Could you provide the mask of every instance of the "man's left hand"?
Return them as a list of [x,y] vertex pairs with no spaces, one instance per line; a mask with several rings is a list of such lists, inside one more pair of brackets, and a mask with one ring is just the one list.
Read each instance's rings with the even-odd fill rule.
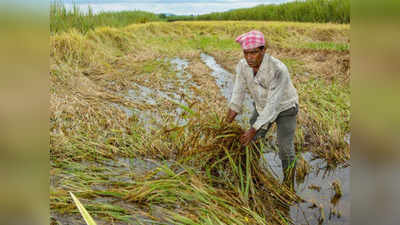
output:
[[249,144],[250,142],[254,137],[256,133],[256,129],[252,127],[250,129],[245,132],[245,133],[241,135],[239,141],[240,139],[241,144],[245,146]]

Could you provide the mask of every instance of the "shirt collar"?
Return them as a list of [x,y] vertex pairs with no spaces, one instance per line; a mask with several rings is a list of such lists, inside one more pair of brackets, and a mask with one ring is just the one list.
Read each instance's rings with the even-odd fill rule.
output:
[[263,60],[260,66],[259,71],[265,71],[267,69],[269,62],[269,54],[267,53],[265,53],[263,59]]

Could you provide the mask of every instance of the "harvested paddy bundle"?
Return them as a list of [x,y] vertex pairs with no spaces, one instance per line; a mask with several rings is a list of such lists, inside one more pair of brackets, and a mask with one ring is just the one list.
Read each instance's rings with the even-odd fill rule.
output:
[[[162,130],[164,137],[177,137],[174,139],[177,164],[170,166],[162,166],[150,175],[146,177],[145,181],[131,188],[126,198],[127,200],[137,202],[157,203],[165,206],[167,215],[174,215],[172,221],[177,222],[176,211],[187,219],[191,218],[192,223],[202,223],[209,217],[227,224],[285,224],[290,220],[287,215],[289,207],[301,199],[288,188],[280,183],[268,170],[261,168],[259,161],[262,156],[261,151],[254,145],[244,147],[239,143],[239,138],[243,131],[237,124],[227,124],[217,119],[202,119],[198,117],[190,120],[185,126]],[[167,176],[159,177],[160,171]]]
[[191,131],[194,135],[187,140],[191,143],[198,143],[195,148],[184,150],[181,151],[183,156],[188,158],[205,173],[212,183],[236,191],[242,201],[250,206],[258,212],[266,211],[270,211],[269,207],[278,205],[285,207],[290,205],[299,198],[285,186],[281,185],[277,179],[268,170],[261,168],[259,161],[262,156],[262,150],[254,143],[247,146],[240,145],[239,137],[244,132],[241,127],[236,124],[229,124],[219,121],[206,120],[210,123],[201,122],[202,125],[194,126],[190,126]]

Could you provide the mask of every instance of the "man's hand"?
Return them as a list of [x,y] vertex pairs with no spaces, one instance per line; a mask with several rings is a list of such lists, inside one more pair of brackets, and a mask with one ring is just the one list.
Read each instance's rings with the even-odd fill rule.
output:
[[257,131],[255,128],[251,127],[250,129],[245,132],[245,133],[241,135],[239,141],[240,139],[241,144],[245,146],[249,144],[252,139],[253,139],[256,134],[256,130]]
[[227,123],[231,123],[237,115],[238,113],[230,109],[229,110],[227,114],[226,121]]

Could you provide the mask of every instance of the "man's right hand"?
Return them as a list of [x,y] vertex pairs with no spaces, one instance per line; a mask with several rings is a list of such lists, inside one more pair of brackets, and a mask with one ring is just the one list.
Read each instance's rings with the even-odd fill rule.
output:
[[226,121],[228,123],[230,123],[234,120],[238,113],[230,109],[229,110],[227,114]]

